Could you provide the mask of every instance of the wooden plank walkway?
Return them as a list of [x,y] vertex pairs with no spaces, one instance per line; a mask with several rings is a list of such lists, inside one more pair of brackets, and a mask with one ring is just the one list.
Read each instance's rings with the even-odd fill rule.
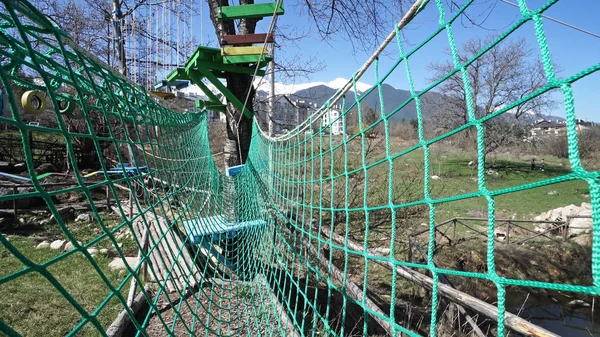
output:
[[[160,284],[166,284],[166,288],[168,292],[185,292],[202,282],[201,274],[196,265],[192,256],[188,250],[186,245],[178,230],[173,228],[166,219],[160,216],[152,214],[150,210],[142,216],[136,217],[132,224],[136,238],[142,240],[145,230],[149,229],[149,267],[153,269],[159,279],[155,280]],[[134,208],[133,212],[133,216],[139,215],[138,210]],[[125,212],[128,212],[129,207],[125,207]],[[117,208],[112,209],[119,213]],[[128,214],[130,219],[133,217]]]

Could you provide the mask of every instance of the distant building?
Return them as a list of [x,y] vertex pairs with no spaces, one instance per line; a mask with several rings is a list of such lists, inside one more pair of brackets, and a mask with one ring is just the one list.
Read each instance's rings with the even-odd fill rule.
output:
[[[273,123],[275,133],[283,133],[293,129],[306,120],[309,116],[315,112],[317,108],[317,104],[301,100],[292,100],[284,95],[278,97],[275,103],[273,116],[271,116]],[[269,107],[268,102],[257,100],[254,105],[254,110],[260,125],[263,130],[267,130],[269,121]]]
[[557,136],[566,133],[566,123],[563,121],[558,121],[560,120],[554,121],[540,120],[533,124],[531,131],[531,135],[535,137],[537,136],[552,135]]
[[[566,122],[561,120],[552,121],[544,120],[539,120],[533,124],[531,131],[531,136],[533,137],[553,135],[555,136],[566,135]],[[576,119],[577,132],[579,133],[595,124],[586,120],[580,119]]]
[[334,106],[328,111],[323,115],[322,124],[324,127],[330,125],[329,129],[332,135],[339,135],[344,133],[343,126],[343,118],[339,118],[340,114],[339,106]]

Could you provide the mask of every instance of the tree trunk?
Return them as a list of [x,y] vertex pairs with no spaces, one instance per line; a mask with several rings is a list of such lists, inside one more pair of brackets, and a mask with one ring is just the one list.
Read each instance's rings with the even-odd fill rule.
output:
[[[252,133],[252,120],[243,116],[241,111],[237,109],[230,103],[228,103],[226,112],[227,128],[227,140],[224,146],[224,156],[225,166],[229,167],[245,163],[249,151]],[[252,77],[248,75],[228,73],[226,78],[227,82],[227,87],[248,109],[252,110],[253,103],[255,96],[255,90],[252,84]],[[229,6],[228,0],[207,0],[211,11],[211,17],[217,36],[224,35],[231,35],[236,34],[236,32],[233,20],[229,20],[221,21],[217,19],[217,9],[221,6]],[[241,19],[238,28],[238,35],[254,34],[256,25],[259,19],[251,18],[253,19]],[[253,4],[255,0],[239,0],[240,5],[249,4]]]

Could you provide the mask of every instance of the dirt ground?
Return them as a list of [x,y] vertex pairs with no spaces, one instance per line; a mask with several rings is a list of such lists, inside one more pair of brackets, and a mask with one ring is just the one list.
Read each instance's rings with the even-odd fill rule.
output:
[[278,317],[276,308],[266,288],[262,286],[251,288],[242,282],[225,282],[220,285],[215,283],[204,287],[182,300],[170,298],[175,308],[170,306],[166,296],[161,294],[158,305],[159,311],[153,314],[146,329],[149,335],[154,337],[171,336],[187,336],[191,334],[199,336],[261,336],[265,335],[280,336],[286,335]]

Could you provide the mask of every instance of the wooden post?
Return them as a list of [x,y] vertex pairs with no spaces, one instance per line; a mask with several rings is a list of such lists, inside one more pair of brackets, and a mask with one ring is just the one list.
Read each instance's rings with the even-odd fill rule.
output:
[[133,216],[133,193],[130,189],[129,194],[129,217],[132,218]]
[[563,241],[567,241],[569,236],[568,237],[569,226],[571,218],[572,217],[567,216],[563,228]]
[[[131,308],[135,297],[135,291],[137,284],[137,279],[134,277],[132,277],[127,301],[127,305]],[[149,230],[145,228],[142,240],[142,247],[138,251],[137,260],[138,258],[138,264],[141,260],[147,249],[146,243],[148,240]],[[140,269],[138,269],[138,278],[141,273],[140,273],[144,268],[143,263],[144,265],[145,261],[140,265]],[[134,235],[136,233],[131,233]]]
[[510,221],[507,221],[506,226],[506,239],[505,244],[509,244],[510,230]]
[[[16,223],[18,222],[18,215],[17,200],[15,197],[13,200],[13,213],[14,215],[13,222]],[[18,193],[18,189],[17,187],[13,187],[13,195],[19,194]]]
[[107,211],[110,211],[110,190],[108,184],[105,186],[106,198],[106,203]]
[[454,242],[456,238],[456,231],[457,221],[455,217],[452,222],[453,222],[453,232],[452,241]]

